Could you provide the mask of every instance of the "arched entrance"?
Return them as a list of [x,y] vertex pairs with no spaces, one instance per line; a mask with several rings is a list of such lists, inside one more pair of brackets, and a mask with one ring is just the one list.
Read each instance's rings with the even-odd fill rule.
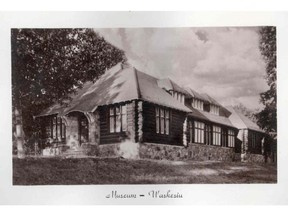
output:
[[76,148],[81,146],[84,142],[85,143],[89,142],[89,122],[87,116],[83,113],[78,111],[74,111],[69,113],[68,113],[66,118],[69,126],[68,126],[66,131],[67,137],[67,145],[73,147],[71,148]]

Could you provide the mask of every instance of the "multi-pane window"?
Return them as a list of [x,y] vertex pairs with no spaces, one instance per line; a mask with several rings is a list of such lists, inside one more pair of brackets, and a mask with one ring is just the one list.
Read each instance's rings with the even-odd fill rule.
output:
[[222,134],[221,141],[222,141],[222,145],[223,147],[227,147],[228,145],[228,133],[226,128],[222,128],[222,132],[221,130]]
[[213,145],[217,145],[220,146],[221,144],[221,127],[217,126],[213,126]]
[[51,118],[48,118],[45,127],[45,135],[44,133],[45,138],[52,138],[56,140],[56,139],[60,140],[64,140],[66,137],[66,128],[64,123],[60,117],[57,117],[55,116]]
[[205,144],[207,145],[211,145],[212,143],[212,134],[211,125],[207,124],[205,124]]
[[204,108],[204,102],[198,99],[194,98],[192,102],[192,107],[197,108],[195,109],[203,110]]
[[219,108],[220,110],[219,106],[218,106],[211,104],[210,107],[210,113],[217,115],[219,115]]
[[110,129],[110,133],[120,132],[128,130],[127,129],[127,109],[126,105],[118,105],[120,106],[116,106],[110,107],[109,114]]
[[173,97],[177,100],[182,103],[184,103],[185,98],[184,94],[177,92],[173,92]]
[[190,143],[192,143],[194,139],[193,138],[193,122],[191,121],[189,121],[189,131],[190,139]]
[[164,134],[169,135],[170,131],[170,111],[166,109],[156,107],[156,133]]
[[228,147],[235,147],[235,131],[230,129],[228,131]]
[[203,122],[195,121],[194,122],[194,142],[197,143],[204,143],[204,130],[205,124]]

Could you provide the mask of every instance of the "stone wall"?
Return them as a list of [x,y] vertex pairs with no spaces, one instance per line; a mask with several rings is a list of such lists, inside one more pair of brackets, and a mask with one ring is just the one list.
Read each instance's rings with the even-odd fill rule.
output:
[[235,159],[235,153],[234,148],[223,147],[217,146],[208,145],[198,144],[189,144],[188,149],[189,155],[190,155],[189,159],[198,160],[208,160],[227,161],[234,161]]
[[235,161],[235,156],[234,149],[232,148],[219,147],[215,146],[210,146],[199,144],[188,144],[188,147],[181,146],[177,146],[161,144],[146,143],[142,143],[139,150],[140,150],[139,154],[141,158],[159,159],[176,160],[208,160],[231,161]]
[[245,156],[244,160],[245,162],[258,163],[263,163],[265,162],[265,158],[264,155],[260,154],[253,154],[247,153]]
[[86,143],[85,143],[81,145],[81,149],[83,150],[84,155],[91,156],[95,156],[99,155],[99,150],[98,145]]
[[99,156],[104,157],[121,157],[125,158],[134,159],[139,158],[139,143],[135,143],[130,141],[131,140],[126,140],[126,141],[121,143],[111,144],[99,145]]

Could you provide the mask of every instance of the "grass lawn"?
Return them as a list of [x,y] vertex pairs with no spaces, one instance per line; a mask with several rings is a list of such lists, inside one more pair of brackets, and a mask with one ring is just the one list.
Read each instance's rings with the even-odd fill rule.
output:
[[202,184],[227,183],[277,183],[277,168],[275,164],[253,164],[237,162],[218,162],[208,161],[204,162],[196,161],[166,161],[146,160],[142,159],[136,160],[132,160],[116,158],[71,158],[67,159],[63,158],[36,158],[17,159],[13,159],[13,185],[67,185],[90,184],[189,184],[198,183]]

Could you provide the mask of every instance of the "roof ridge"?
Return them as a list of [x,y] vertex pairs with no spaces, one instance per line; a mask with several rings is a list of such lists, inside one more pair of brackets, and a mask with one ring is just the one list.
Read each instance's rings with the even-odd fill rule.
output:
[[140,89],[139,81],[138,74],[138,70],[134,67],[133,67],[135,78],[137,91],[138,99],[141,99],[142,97]]

